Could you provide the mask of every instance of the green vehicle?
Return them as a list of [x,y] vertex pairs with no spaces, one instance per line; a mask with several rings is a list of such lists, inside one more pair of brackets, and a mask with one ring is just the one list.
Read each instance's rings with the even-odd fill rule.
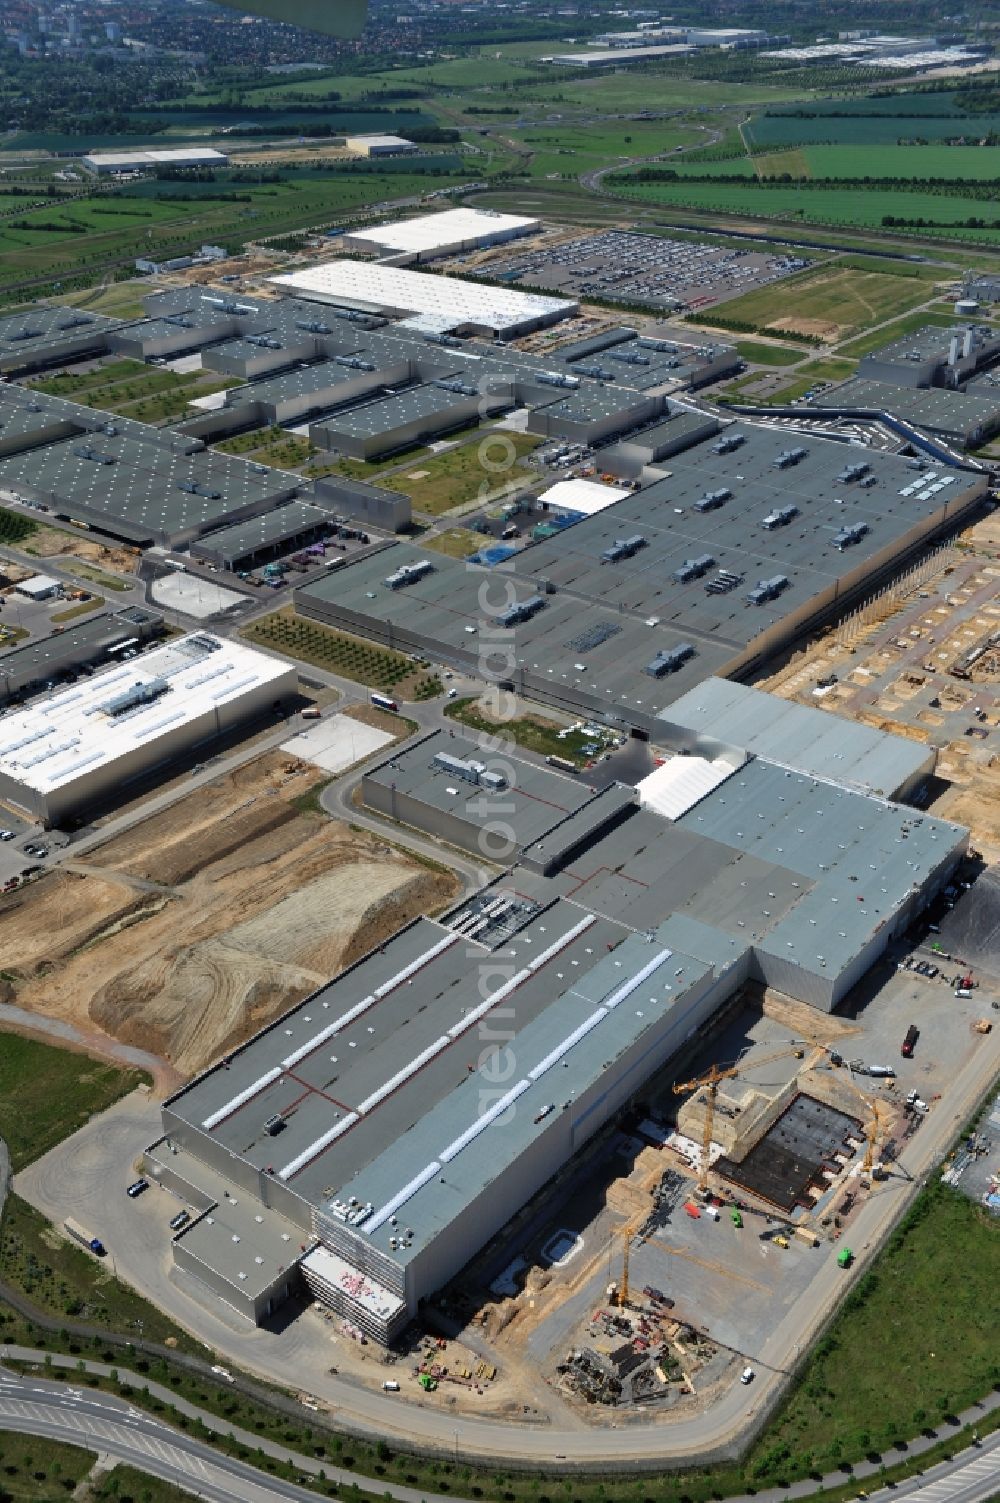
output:
[[839,1252],[837,1256],[837,1261],[839,1266],[844,1269],[848,1268],[852,1265],[854,1258],[854,1254],[850,1248],[844,1247]]
[[743,1227],[743,1221],[741,1213],[737,1208],[733,1207],[730,1212],[731,1219],[734,1226],[739,1229]]

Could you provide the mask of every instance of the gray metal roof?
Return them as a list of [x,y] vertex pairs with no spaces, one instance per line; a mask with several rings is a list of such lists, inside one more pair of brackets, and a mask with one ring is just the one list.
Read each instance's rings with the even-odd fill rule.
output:
[[273,510],[203,536],[197,545],[202,552],[207,551],[233,563],[258,550],[294,537],[328,523],[329,512],[303,501],[292,501],[278,506]]
[[460,416],[468,410],[470,395],[453,392],[432,384],[409,388],[346,410],[317,425],[334,440],[338,434],[358,439],[387,434],[421,419],[445,415],[454,410]]
[[922,744],[792,701],[787,701],[751,687],[711,677],[673,703],[662,717],[666,726],[686,728],[714,744],[725,744],[784,764],[802,773],[835,779],[850,786],[892,797],[896,791],[933,768],[934,752]]
[[293,493],[300,483],[299,477],[260,467],[206,449],[193,454],[178,453],[153,442],[145,442],[104,431],[0,459],[0,485],[16,491],[20,486],[49,501],[58,512],[106,524],[111,531],[140,539],[198,531],[236,511],[250,507],[262,509]]
[[35,304],[27,312],[11,313],[0,316],[0,350],[6,355],[24,354],[29,357],[44,348],[92,334],[96,337],[122,327],[125,321],[76,308],[63,306],[48,306]]
[[856,407],[888,411],[920,426],[961,437],[981,427],[987,428],[1000,422],[1000,390],[992,391],[984,384],[963,392],[932,388],[899,387],[888,383],[853,378],[834,390],[817,395],[808,405],[812,407]]
[[[509,826],[514,842],[523,847],[539,839],[561,821],[595,801],[595,793],[584,782],[554,775],[551,771],[516,756],[512,747],[505,745],[499,758],[494,747],[486,746],[487,739],[439,730],[407,750],[394,753],[382,764],[365,772],[365,779],[419,799],[422,803],[481,826],[490,816],[490,805],[495,805],[505,827]],[[507,786],[496,792],[456,777],[433,761],[440,753],[465,761],[476,760],[498,769],[507,779]]]

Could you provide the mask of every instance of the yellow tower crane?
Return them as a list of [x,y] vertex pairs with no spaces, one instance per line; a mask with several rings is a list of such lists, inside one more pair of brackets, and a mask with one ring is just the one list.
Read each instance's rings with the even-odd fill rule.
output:
[[[697,1186],[699,1194],[704,1196],[707,1191],[710,1151],[714,1126],[718,1087],[722,1080],[736,1077],[742,1069],[742,1061],[730,1066],[712,1065],[709,1071],[694,1080],[674,1084],[673,1091],[677,1095],[690,1093],[704,1088],[707,1092],[701,1158]],[[791,1056],[802,1058],[805,1052],[805,1044],[792,1040],[787,1047],[751,1061],[753,1067]]]
[[611,1302],[623,1308],[629,1303],[630,1289],[630,1249],[636,1235],[636,1224],[631,1222],[623,1227],[615,1230],[611,1236],[620,1236],[622,1240],[622,1272],[620,1284],[616,1285],[612,1283],[608,1289]]

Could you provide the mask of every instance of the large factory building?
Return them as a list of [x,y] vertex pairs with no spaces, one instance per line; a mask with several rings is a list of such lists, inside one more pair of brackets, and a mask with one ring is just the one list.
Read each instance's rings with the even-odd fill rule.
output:
[[[147,1173],[203,1210],[174,1240],[175,1263],[248,1319],[260,1323],[301,1283],[375,1341],[392,1343],[426,1299],[448,1281],[748,982],[763,983],[822,1011],[835,1006],[951,875],[966,846],[967,831],[850,786],[740,751],[715,767],[707,783],[675,784],[669,815],[658,808],[658,792],[614,786],[598,793],[505,755],[501,762],[463,738],[437,734],[394,756],[379,780],[396,773],[407,798],[403,818],[431,830],[490,818],[491,803],[513,831],[518,859],[512,874],[467,899],[441,922],[418,919],[177,1093],[162,1108],[163,1136],[146,1151]],[[878,751],[856,747],[856,761],[875,766]],[[805,761],[821,755],[807,734]],[[510,798],[525,771],[525,795]]]

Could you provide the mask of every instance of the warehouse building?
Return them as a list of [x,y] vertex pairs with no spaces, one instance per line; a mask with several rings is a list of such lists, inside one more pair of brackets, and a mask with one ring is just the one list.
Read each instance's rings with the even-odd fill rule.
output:
[[110,336],[124,326],[124,321],[70,307],[35,305],[30,312],[0,316],[0,374],[22,374],[106,353],[110,347]]
[[159,430],[143,430],[142,440],[119,433],[117,419],[101,432],[0,458],[0,486],[34,505],[42,504],[55,515],[91,525],[109,535],[139,545],[179,546],[227,520],[240,520],[268,510],[295,495],[301,483],[297,476],[258,466],[192,445],[194,452],[180,452],[148,438]]
[[128,650],[139,649],[162,633],[164,623],[158,614],[140,607],[131,607],[113,614],[105,614],[68,624],[61,633],[29,641],[6,652],[0,659],[0,704],[32,694],[71,675],[108,662]]
[[315,481],[313,498],[316,505],[324,507],[337,514],[388,533],[404,532],[410,528],[412,519],[411,499],[408,495],[365,483],[335,476],[325,476]]
[[439,438],[450,432],[476,423],[483,414],[483,400],[474,384],[455,378],[438,378],[429,384],[412,386],[376,400],[338,413],[310,426],[309,439],[321,448],[334,449],[353,458],[371,460]]
[[686,759],[699,756],[708,759],[758,757],[794,767],[797,771],[820,780],[832,780],[854,790],[899,801],[910,798],[934,772],[937,753],[933,747],[838,717],[820,709],[777,698],[753,687],[711,677],[672,704],[662,717],[662,730],[657,736]]
[[341,307],[405,317],[412,327],[439,333],[476,334],[507,341],[575,315],[579,305],[571,300],[538,295],[507,288],[496,288],[452,277],[441,277],[399,267],[356,261],[344,258],[269,279],[273,285],[297,297]]
[[345,250],[353,254],[372,255],[408,255],[423,261],[503,243],[537,233],[541,223],[535,218],[462,207],[390,223],[369,229],[346,232],[342,239]]
[[[380,798],[389,799],[395,770],[401,815],[432,831],[469,837],[497,806],[523,856],[510,875],[466,899],[441,923],[418,919],[164,1103],[161,1138],[147,1151],[147,1173],[205,1207],[206,1230],[185,1254],[186,1230],[175,1239],[174,1258],[249,1319],[259,1321],[302,1280],[314,1296],[381,1343],[392,1342],[426,1299],[455,1275],[683,1045],[750,981],[772,986],[821,1011],[832,1008],[948,879],[966,847],[967,831],[761,758],[731,767],[727,778],[667,819],[637,804],[633,790],[612,787],[594,796],[575,782],[460,738],[431,737],[376,771]],[[476,1068],[468,1041],[500,1018],[516,1071],[497,1086],[490,1051]],[[276,1225],[286,1233],[285,1281],[269,1277]],[[231,1201],[244,1208],[236,1236],[214,1236],[215,1217],[228,1229]]]
[[891,342],[867,355],[858,363],[857,378],[904,387],[941,387],[956,390],[980,370],[1000,357],[1000,333],[986,325],[970,325],[951,329],[929,326]]
[[[493,579],[464,562],[399,543],[377,560],[363,559],[296,592],[297,609],[326,623],[479,675],[487,646],[490,668],[524,694],[578,714],[601,716],[646,734],[661,731],[660,712],[708,676],[740,676],[853,599],[903,558],[973,511],[989,486],[986,474],[935,468],[869,450],[863,460],[844,446],[819,437],[797,444],[779,430],[740,423],[670,458],[670,474],[517,554],[502,577]],[[401,565],[429,565],[402,589],[388,588],[384,579]]]
[[0,796],[46,824],[56,825],[196,747],[259,716],[298,689],[295,667],[202,631],[178,639],[17,710],[12,708],[0,717]]
[[246,570],[285,554],[296,544],[303,546],[329,535],[333,525],[328,511],[303,501],[293,501],[277,507],[273,510],[208,534],[192,542],[189,549],[191,556],[226,570]]
[[401,136],[390,134],[369,134],[345,137],[345,146],[362,157],[373,158],[418,154],[420,150],[420,146]]
[[256,380],[285,370],[301,361],[310,361],[316,357],[316,337],[297,330],[291,335],[283,328],[274,328],[230,340],[205,350],[202,356],[202,368],[247,381]]
[[961,449],[972,450],[984,444],[1000,430],[1000,391],[975,385],[982,378],[976,377],[962,391],[909,387],[855,378],[832,390],[813,397],[808,405],[814,408],[832,408],[866,414],[887,413],[943,439]]
[[646,396],[626,387],[612,388],[596,384],[589,384],[534,409],[528,419],[527,431],[547,438],[558,437],[589,446],[598,445],[651,422],[663,413],[667,404],[662,396]]
[[117,174],[148,173],[159,167],[182,169],[207,168],[226,168],[229,162],[228,154],[213,148],[183,147],[148,149],[119,152],[92,152],[81,157],[82,165],[96,176],[105,176]]

